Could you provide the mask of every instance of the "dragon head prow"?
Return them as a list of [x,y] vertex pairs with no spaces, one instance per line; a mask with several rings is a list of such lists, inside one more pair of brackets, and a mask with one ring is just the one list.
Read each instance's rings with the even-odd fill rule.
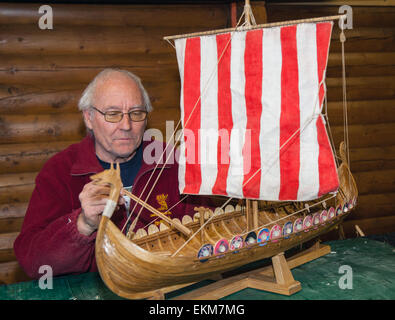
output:
[[117,202],[120,192],[123,186],[120,175],[120,168],[119,163],[116,163],[116,169],[113,163],[111,163],[110,168],[111,169],[104,170],[94,175],[90,176],[90,179],[96,183],[94,184],[103,185],[110,185],[111,190],[110,192],[110,196],[109,198],[114,201]]

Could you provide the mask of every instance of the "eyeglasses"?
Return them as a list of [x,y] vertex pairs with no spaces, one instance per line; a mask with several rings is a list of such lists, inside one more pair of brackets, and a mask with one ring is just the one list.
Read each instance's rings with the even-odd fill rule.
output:
[[126,114],[128,115],[130,120],[134,122],[140,122],[145,120],[147,116],[148,111],[138,110],[133,110],[127,113],[124,113],[120,111],[111,111],[103,112],[93,106],[90,107],[102,114],[107,122],[115,123],[119,122],[124,118],[122,117]]

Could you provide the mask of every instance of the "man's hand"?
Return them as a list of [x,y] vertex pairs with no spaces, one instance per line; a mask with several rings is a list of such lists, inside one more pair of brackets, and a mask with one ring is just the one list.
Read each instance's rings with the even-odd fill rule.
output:
[[[77,227],[80,233],[87,236],[91,235],[98,227],[99,225],[102,213],[103,212],[108,198],[110,193],[110,187],[108,186],[98,185],[93,181],[86,184],[83,189],[79,195],[79,199],[81,203],[81,207],[82,209],[77,221]],[[121,205],[125,203],[124,199],[120,196],[118,200],[118,205]]]

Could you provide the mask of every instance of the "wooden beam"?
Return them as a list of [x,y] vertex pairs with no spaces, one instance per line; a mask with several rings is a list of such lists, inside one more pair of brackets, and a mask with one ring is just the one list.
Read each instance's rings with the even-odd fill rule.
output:
[[2,187],[0,189],[0,204],[5,204],[18,203],[27,202],[29,201],[34,188],[34,184],[27,184],[23,185],[18,185],[14,186]]
[[[394,191],[395,179],[395,168],[390,170],[383,170],[362,172],[358,172],[353,174],[358,187],[358,193],[361,195],[366,194],[370,194],[370,195],[379,193],[392,192]],[[371,204],[374,206],[374,203]]]
[[22,203],[0,204],[0,219],[23,218],[25,215],[25,213],[28,206],[28,202],[27,202]]
[[17,261],[13,261],[13,262],[0,263],[0,285],[3,284],[9,284],[24,281],[26,281],[33,280],[27,276]]
[[[95,25],[82,28],[80,26],[58,25],[50,32],[43,34],[36,24],[34,28],[29,25],[24,25],[16,24],[14,25],[2,25],[2,41],[8,45],[2,47],[2,54],[12,54],[16,52],[23,52],[27,55],[38,54],[42,53],[42,48],[45,48],[45,53],[50,54],[108,54],[129,54],[166,53],[170,55],[174,55],[174,49],[162,38],[167,34],[175,34],[180,32],[192,32],[196,31],[196,26],[174,27],[165,27],[161,26],[147,27],[110,26],[106,27]],[[100,34],[100,42],[98,39],[98,34]],[[209,28],[201,28],[205,31]]]
[[[353,101],[347,101],[348,121],[350,125],[366,124],[395,123],[395,113],[392,112],[395,104],[395,100],[386,99],[388,100],[375,100]],[[341,125],[344,123],[343,114],[343,101],[335,101],[333,102],[328,102],[328,117],[331,125]]]
[[35,177],[37,176],[37,172],[28,172],[26,173],[8,174],[4,174],[0,175],[0,188],[5,188],[18,186],[25,185],[34,185],[35,181]]
[[394,203],[395,195],[395,189],[388,193],[372,194],[358,195],[358,202],[356,208],[351,213],[348,220],[360,220],[387,217],[393,216],[395,207]]
[[19,234],[19,232],[13,232],[9,233],[4,233],[0,234],[0,250],[11,249],[13,248],[13,245],[16,238]]
[[[107,27],[116,26],[127,27],[156,26],[183,27],[192,25],[198,28],[214,28],[223,26],[228,16],[227,8],[227,4],[216,3],[182,4],[157,4],[153,5],[137,4],[124,5],[104,4],[97,5],[83,4],[63,4],[51,3],[51,6],[56,14],[56,25],[76,26],[83,28],[90,25]],[[14,24],[37,25],[38,18],[39,16],[37,12],[38,8],[37,4],[27,3],[20,4],[16,3],[0,3],[0,24]]]
[[76,140],[80,139],[84,136],[86,131],[81,114],[79,113],[72,113],[68,114],[64,114],[54,115],[50,114],[46,115],[0,115],[0,121],[3,121],[8,125],[0,126],[0,144],[9,143],[21,143],[34,142],[68,140]]
[[[311,5],[311,3],[304,5],[298,5],[296,2],[292,3],[296,6],[288,5],[290,6],[279,5],[275,2],[267,2],[266,6],[268,14],[268,18],[270,22],[286,20],[291,16],[296,19],[299,18],[314,17],[326,15],[333,15],[338,13],[339,5],[333,6],[323,6]],[[376,26],[383,27],[393,27],[393,23],[395,15],[395,7],[375,6],[352,6],[353,16],[353,28],[368,27]]]
[[286,2],[270,3],[271,6],[341,6],[346,4],[350,6],[376,6],[391,7],[395,6],[395,0],[348,0],[347,2],[334,0],[332,1],[309,2]]
[[395,216],[379,217],[370,218],[366,219],[362,219],[352,220],[350,215],[350,218],[345,221],[342,225],[345,233],[347,237],[355,237],[355,225],[357,225],[364,231],[365,235],[375,235],[389,233],[395,231]]
[[4,144],[0,145],[0,174],[18,173],[27,172],[35,172],[40,171],[43,165],[50,157],[66,148],[73,143],[79,142],[77,141],[54,141],[52,142],[13,144]]

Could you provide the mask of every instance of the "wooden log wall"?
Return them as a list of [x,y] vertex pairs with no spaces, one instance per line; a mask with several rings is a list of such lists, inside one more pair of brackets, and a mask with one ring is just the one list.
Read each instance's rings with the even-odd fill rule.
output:
[[[336,15],[340,6],[346,3],[352,7],[353,15],[353,29],[346,31],[346,40],[345,44],[349,132],[351,169],[358,185],[360,197],[357,208],[344,224],[344,229],[346,237],[356,237],[355,225],[359,225],[365,234],[377,234],[395,231],[395,90],[395,3],[391,1],[323,1],[311,4],[289,3],[277,3],[269,1],[266,4],[268,22]],[[327,70],[328,113],[336,147],[344,137],[343,127],[341,49],[339,38],[339,27],[335,22]]]
[[[34,179],[43,164],[50,156],[82,138],[85,132],[81,116],[77,109],[77,102],[82,91],[92,78],[104,67],[119,67],[132,71],[142,78],[155,109],[149,120],[149,127],[160,129],[165,137],[165,120],[179,121],[179,78],[174,49],[162,39],[163,36],[228,27],[232,24],[230,4],[206,3],[205,4],[167,5],[79,5],[53,4],[54,30],[39,30],[38,24],[40,4],[0,4],[0,284],[22,281],[28,279],[16,262],[12,247],[21,226],[27,205],[34,187]],[[355,236],[354,224],[358,224],[366,234],[393,231],[395,222],[393,199],[395,195],[395,116],[393,110],[395,97],[394,38],[395,8],[380,6],[354,6],[354,29],[346,32],[347,86],[350,128],[351,164],[361,194],[357,210],[345,224],[346,236]],[[341,63],[340,42],[332,41],[327,77],[329,114],[335,142],[337,146],[343,137]],[[252,1],[253,11],[258,23],[264,23],[267,15],[268,22],[336,14],[338,5],[282,5]],[[336,27],[332,38],[337,41],[339,32]]]
[[0,284],[21,281],[27,279],[15,260],[13,242],[19,232],[34,185],[34,179],[44,163],[50,156],[82,138],[86,133],[77,105],[80,94],[93,77],[105,67],[118,67],[132,71],[141,78],[152,100],[154,110],[149,120],[149,127],[161,129],[165,135],[165,120],[179,121],[179,94],[180,86],[175,51],[166,41],[162,40],[163,36],[222,28],[230,26],[230,5],[225,3],[174,5],[85,5],[52,4],[53,18],[53,30],[41,30],[38,26],[40,4],[4,4],[0,5]]

